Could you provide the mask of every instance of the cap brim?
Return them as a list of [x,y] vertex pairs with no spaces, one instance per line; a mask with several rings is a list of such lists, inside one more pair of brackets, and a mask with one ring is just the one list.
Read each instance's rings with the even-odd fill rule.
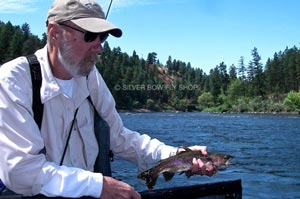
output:
[[103,19],[97,18],[79,18],[81,19],[77,19],[71,20],[71,21],[78,26],[87,31],[97,33],[107,32],[116,37],[121,37],[122,35],[122,30],[114,25]]

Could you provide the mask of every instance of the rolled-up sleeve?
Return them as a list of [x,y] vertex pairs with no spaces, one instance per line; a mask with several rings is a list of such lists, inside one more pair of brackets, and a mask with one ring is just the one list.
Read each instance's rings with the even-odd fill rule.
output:
[[60,166],[59,167],[53,163],[46,163],[43,168],[43,170],[39,178],[43,181],[47,181],[47,183],[41,188],[40,193],[50,197],[62,196],[67,197],[75,197],[90,196],[94,197],[99,198],[101,194],[103,182],[103,176],[99,173],[95,173],[72,167]]

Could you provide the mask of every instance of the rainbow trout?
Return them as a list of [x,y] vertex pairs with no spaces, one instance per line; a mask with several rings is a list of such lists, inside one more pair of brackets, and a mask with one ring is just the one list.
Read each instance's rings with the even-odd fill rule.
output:
[[154,186],[160,173],[162,173],[166,182],[172,179],[176,172],[179,172],[180,174],[185,173],[188,178],[193,175],[191,171],[192,167],[192,162],[193,158],[201,159],[203,163],[211,162],[214,168],[215,174],[216,174],[218,170],[226,170],[230,163],[230,160],[234,157],[230,155],[210,153],[204,156],[198,151],[193,151],[186,147],[181,147],[186,150],[174,156],[172,156],[159,162],[156,166],[139,174],[138,177],[146,182],[147,187],[151,190]]

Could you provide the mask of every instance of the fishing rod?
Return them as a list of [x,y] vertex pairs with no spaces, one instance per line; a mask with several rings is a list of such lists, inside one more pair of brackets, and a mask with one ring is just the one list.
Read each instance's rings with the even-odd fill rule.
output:
[[106,14],[105,19],[107,19],[109,13],[113,0],[111,0]]

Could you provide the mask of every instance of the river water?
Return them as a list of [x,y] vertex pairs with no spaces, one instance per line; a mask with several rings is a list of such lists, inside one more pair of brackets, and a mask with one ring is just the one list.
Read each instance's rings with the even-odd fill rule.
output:
[[[141,133],[145,133],[152,137],[171,145],[177,146],[206,145],[210,151],[230,154],[234,156],[233,163],[226,171],[218,172],[218,174],[212,177],[200,176],[192,176],[189,180],[183,175],[176,175],[170,182],[165,182],[161,175],[156,184],[155,189],[171,187],[240,179],[242,180],[243,194],[243,198],[263,198],[261,199],[280,198],[284,199],[293,198],[300,198],[300,115],[242,114],[221,114],[199,113],[177,113],[166,112],[162,113],[120,113],[126,127]],[[146,185],[140,180],[136,178],[138,170],[133,164],[117,159],[112,163],[113,171],[113,176],[133,186],[137,191],[143,191],[147,189]]]

